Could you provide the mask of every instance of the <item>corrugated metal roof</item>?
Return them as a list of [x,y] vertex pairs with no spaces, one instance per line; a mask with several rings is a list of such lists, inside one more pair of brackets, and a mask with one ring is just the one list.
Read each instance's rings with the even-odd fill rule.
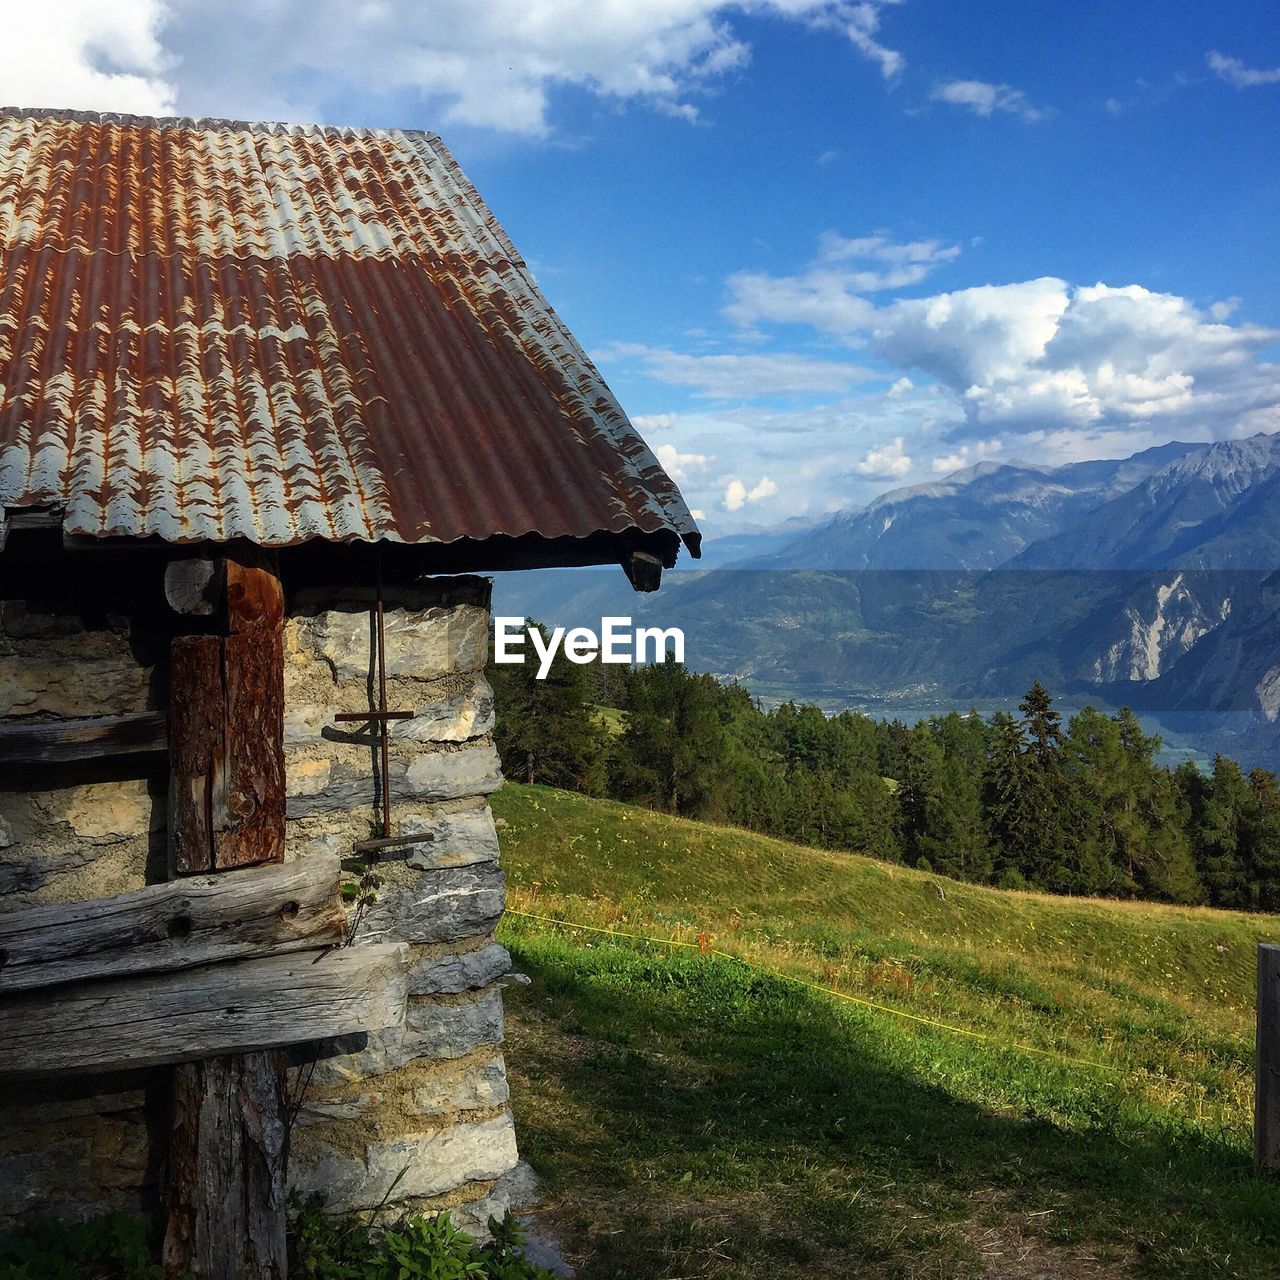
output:
[[678,491],[630,423],[595,367],[542,296],[514,247],[440,140],[431,134],[0,110],[0,507],[65,506],[65,531],[89,536],[156,536],[174,542],[237,538],[280,547],[313,538],[441,542],[533,533],[549,538],[671,530],[697,552],[698,532]]

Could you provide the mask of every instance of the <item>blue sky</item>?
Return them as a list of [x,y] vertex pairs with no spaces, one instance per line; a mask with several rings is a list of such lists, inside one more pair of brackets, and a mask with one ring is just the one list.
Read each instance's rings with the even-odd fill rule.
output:
[[733,6],[706,0],[471,0],[228,0],[53,0],[16,16],[0,57],[0,99],[24,104],[430,128],[445,137],[712,533],[856,504],[891,486],[930,479],[985,458],[1050,462],[1124,454],[1165,440],[1223,438],[1280,428],[1280,181],[1280,27],[1271,4],[1140,3],[776,0]]

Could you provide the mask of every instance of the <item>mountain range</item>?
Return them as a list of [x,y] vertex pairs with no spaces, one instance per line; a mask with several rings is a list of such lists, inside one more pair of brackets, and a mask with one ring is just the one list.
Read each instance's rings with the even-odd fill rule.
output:
[[890,491],[866,506],[845,511],[777,548],[762,545],[733,567],[793,569],[958,569],[1033,568],[1122,569],[1184,567],[1205,568],[1280,568],[1280,438],[1279,434],[1213,444],[1170,443],[1120,460],[1087,461],[1050,468],[1022,462],[982,462],[934,482]]
[[1027,463],[981,463],[932,483],[895,490],[813,526],[740,533],[728,548],[709,541],[712,569],[695,566],[668,574],[657,596],[633,596],[614,575],[584,570],[525,576],[498,586],[495,608],[562,625],[597,625],[605,613],[685,628],[688,665],[742,681],[756,693],[880,710],[906,717],[969,702],[1007,704],[1038,678],[1070,701],[1136,706],[1202,755],[1220,749],[1273,765],[1280,759],[1280,434],[1206,444],[1172,443],[1122,459],[1045,467]]

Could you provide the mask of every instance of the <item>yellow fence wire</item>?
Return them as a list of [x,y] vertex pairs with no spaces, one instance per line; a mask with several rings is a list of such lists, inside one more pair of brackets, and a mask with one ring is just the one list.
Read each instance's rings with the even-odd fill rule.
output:
[[698,942],[645,935],[511,909],[504,914],[564,928],[605,935],[610,937],[668,947],[690,949],[737,963],[761,975],[801,986],[837,1000],[890,1016],[1019,1052],[1047,1057],[1072,1065],[1083,1066],[1114,1074],[1129,1075],[1125,1069],[1111,1064],[1071,1056],[1054,1050],[1008,1040],[979,1031],[919,1015],[860,997],[770,968],[736,954]]

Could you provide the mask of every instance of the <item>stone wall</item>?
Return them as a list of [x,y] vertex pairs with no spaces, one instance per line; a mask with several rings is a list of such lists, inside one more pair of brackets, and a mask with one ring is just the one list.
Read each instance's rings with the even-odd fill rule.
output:
[[[483,671],[487,651],[488,583],[460,577],[387,590],[388,705],[416,713],[392,729],[391,794],[394,831],[424,836],[383,856],[378,894],[354,922],[354,946],[393,939],[411,944],[410,994],[404,1029],[293,1049],[291,1087],[299,1106],[292,1135],[291,1174],[297,1191],[322,1193],[334,1210],[394,1206],[454,1210],[455,1219],[474,1229],[505,1207],[515,1181],[516,1149],[502,1054],[501,981],[510,959],[492,936],[504,905],[497,836],[486,798],[501,782],[492,736],[493,703]],[[380,833],[375,740],[360,724],[334,724],[335,712],[366,710],[374,693],[372,595],[369,591],[306,589],[291,596],[285,636],[287,858],[303,858],[322,850],[349,857],[354,842]],[[0,910],[115,894],[165,877],[167,767],[163,757],[137,757],[131,762],[11,769],[0,775]],[[28,1212],[91,1213],[107,1208],[154,1212],[166,1090],[163,1071],[57,1083],[0,1100],[0,1223]],[[164,707],[168,636],[156,615],[86,614],[57,604],[0,600],[0,716],[53,717],[113,714]]]

